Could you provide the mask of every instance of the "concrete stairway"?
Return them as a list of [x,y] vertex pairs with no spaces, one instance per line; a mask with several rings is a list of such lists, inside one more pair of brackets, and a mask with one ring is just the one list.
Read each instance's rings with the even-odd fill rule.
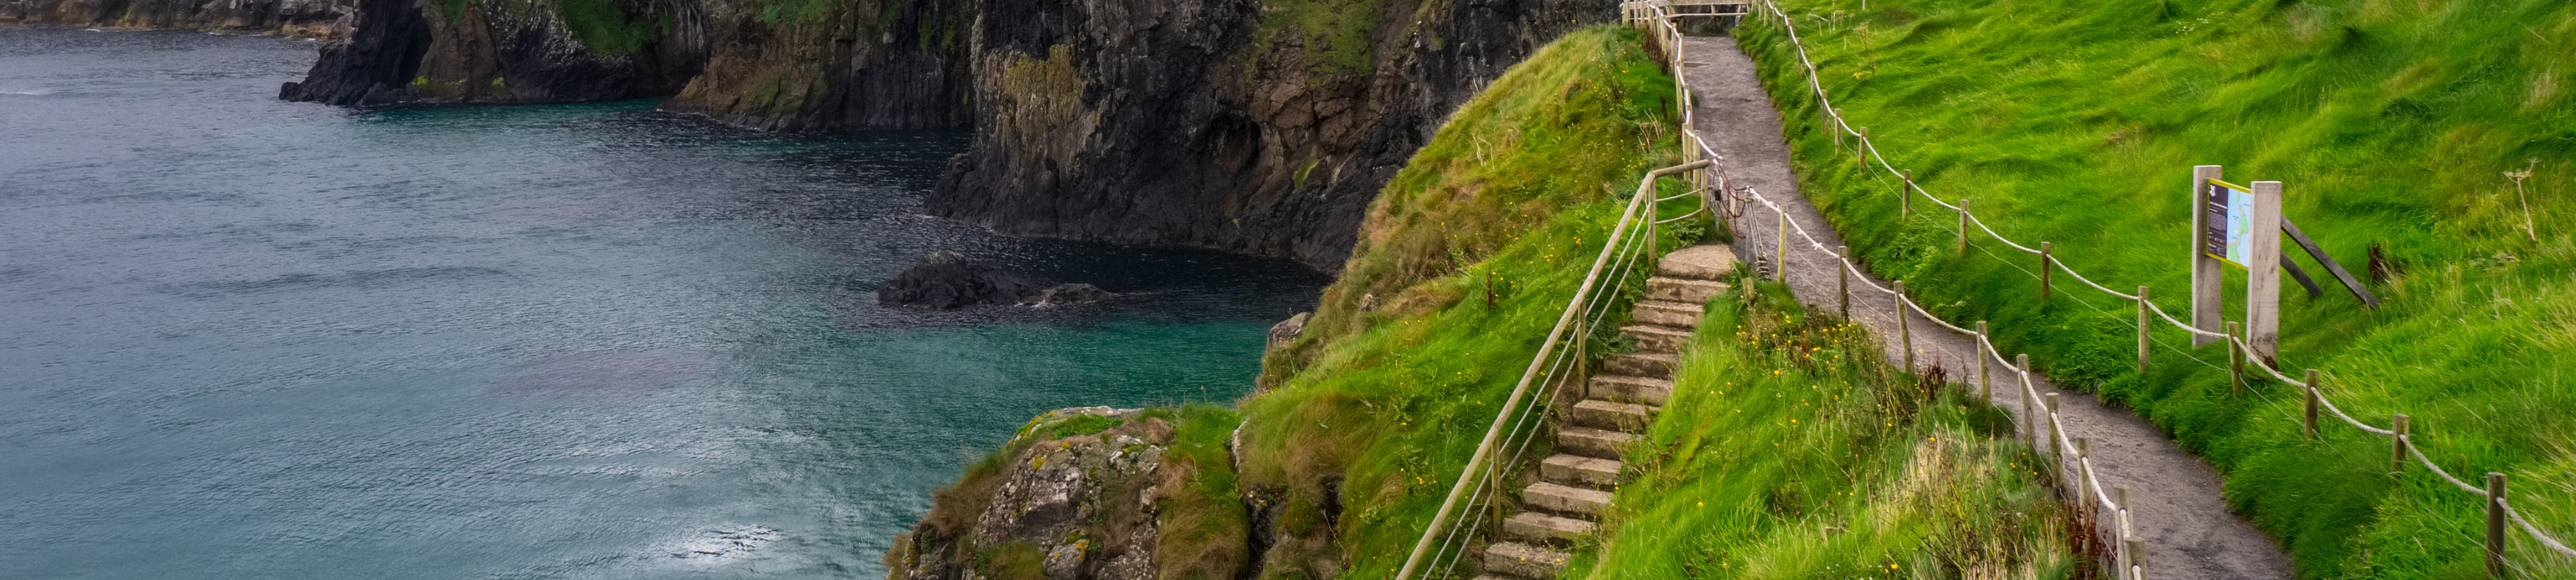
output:
[[1555,454],[1540,461],[1537,480],[1520,491],[1524,510],[1502,521],[1501,536],[1485,550],[1480,580],[1555,580],[1571,555],[1564,551],[1580,538],[1594,533],[1621,476],[1623,456],[1632,442],[1640,440],[1671,392],[1678,351],[1695,329],[1702,313],[1702,303],[1731,287],[1722,281],[1734,268],[1734,257],[1727,246],[1705,245],[1678,250],[1662,259],[1659,275],[1648,280],[1644,297],[1632,308],[1631,324],[1621,330],[1637,340],[1639,351],[1610,355],[1589,378],[1578,403],[1561,411],[1565,420],[1557,426]]

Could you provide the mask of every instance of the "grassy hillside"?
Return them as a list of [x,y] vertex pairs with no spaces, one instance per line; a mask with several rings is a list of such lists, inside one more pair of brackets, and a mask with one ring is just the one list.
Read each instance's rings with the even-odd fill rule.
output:
[[1781,286],[1769,285],[1755,307],[1735,296],[1717,297],[1684,356],[1675,392],[1646,441],[1627,460],[1634,478],[1619,489],[1605,541],[1567,577],[1598,579],[1736,578],[2064,578],[2077,572],[2067,521],[2046,480],[2049,465],[2013,439],[2009,417],[1942,383],[1897,372],[1862,328],[1829,317],[1807,316]]
[[[2292,289],[2284,299],[2282,366],[2326,370],[2329,396],[2363,420],[2385,427],[2392,413],[2408,413],[2427,456],[2455,473],[2503,472],[2512,476],[2515,505],[2563,539],[2576,536],[2576,347],[2576,44],[2576,5],[2548,0],[2175,0],[2146,2],[1889,0],[1787,1],[1832,96],[1890,159],[1942,199],[1972,198],[1977,215],[2020,243],[2055,242],[2060,260],[2115,289],[2149,284],[2168,313],[2187,308],[2188,175],[2192,164],[2225,164],[2229,181],[2284,181],[2286,214],[2357,275],[2376,246],[2391,266],[2375,287],[2386,306],[2368,311],[2301,255],[2295,259],[2329,286],[2320,298]],[[2295,390],[2269,383],[2231,394],[2217,345],[2187,353],[2159,348],[2157,366],[2142,378],[2133,369],[2132,307],[2062,279],[2056,300],[2037,301],[2036,259],[1986,241],[1963,256],[1951,249],[1951,214],[1900,220],[1892,177],[1857,173],[1814,126],[1816,108],[1778,30],[1758,23],[1741,32],[1789,122],[1805,188],[1879,272],[1901,279],[1951,321],[1993,320],[2004,349],[2030,352],[2044,370],[2140,410],[2225,472],[2230,503],[2286,544],[2302,577],[2439,578],[2479,576],[2483,502],[2416,468],[2388,478],[2388,439],[2330,423],[2321,443],[2302,440]],[[2517,538],[2512,563],[2538,575],[2576,576],[2576,564]],[[2155,335],[2163,344],[2188,346],[2188,338],[2170,329]]]
[[1241,483],[1279,535],[1260,572],[1266,578],[1387,578],[1394,573],[1598,250],[1627,194],[1645,172],[1678,159],[1664,75],[1628,29],[1597,27],[1568,35],[1517,66],[1463,108],[1382,192],[1370,210],[1358,247],[1300,338],[1269,355],[1265,383],[1277,386],[1242,403]]

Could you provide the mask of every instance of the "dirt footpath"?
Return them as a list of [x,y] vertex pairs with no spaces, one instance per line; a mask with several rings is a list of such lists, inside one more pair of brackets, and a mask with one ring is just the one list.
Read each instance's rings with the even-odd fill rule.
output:
[[[2086,392],[2064,392],[2060,410],[2070,438],[2090,438],[2093,462],[2104,485],[2128,487],[2134,525],[2147,546],[2147,571],[2149,578],[2218,580],[2288,578],[2291,574],[2287,558],[2272,540],[2224,508],[2220,480],[2208,465],[2177,447],[2159,428],[2123,409],[2107,408]],[[1759,82],[1752,61],[1727,37],[1692,37],[1685,42],[1686,74],[1699,99],[1693,130],[1725,157],[1729,175],[1738,187],[1750,186],[1789,210],[1789,217],[1830,248],[1843,243],[1833,228],[1802,195],[1791,172],[1780,117]],[[1787,261],[1788,281],[1801,301],[1821,311],[1837,308],[1838,266],[1834,258],[1812,249],[1792,230]],[[1918,317],[1909,322],[1919,365],[1939,364],[1968,384],[1976,384],[1973,335],[1958,334]],[[1891,361],[1903,358],[1894,339],[1897,308],[1892,298],[1855,282],[1851,316],[1887,339]],[[1738,221],[1738,255],[1767,262],[1775,253],[1777,214],[1756,203]],[[1997,368],[1994,404],[2017,413],[2022,406],[2018,382]],[[2054,384],[2034,376],[2039,393],[2058,391]]]

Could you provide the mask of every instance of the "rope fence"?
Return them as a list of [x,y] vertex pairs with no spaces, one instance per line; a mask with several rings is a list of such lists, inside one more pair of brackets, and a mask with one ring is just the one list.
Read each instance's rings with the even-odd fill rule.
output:
[[[2380,428],[2358,420],[2323,395],[2319,371],[2309,369],[2306,380],[2289,377],[2256,353],[2240,335],[2197,328],[2174,317],[2148,299],[2147,287],[2140,286],[2136,294],[2123,293],[2094,281],[2052,256],[2052,244],[2042,243],[2039,248],[2022,245],[1996,231],[1967,208],[1965,200],[1955,205],[1936,198],[1911,178],[1911,171],[1899,169],[1889,162],[1870,139],[1867,127],[1855,127],[1836,109],[1822,84],[1818,68],[1797,32],[1795,21],[1770,0],[1745,0],[1758,3],[1762,20],[1777,25],[1796,55],[1818,108],[1819,124],[1832,132],[1838,151],[1848,136],[1857,169],[1872,161],[1902,184],[1898,195],[1902,213],[1941,226],[1940,222],[1912,211],[1912,198],[1917,195],[1958,215],[1961,248],[1973,246],[1965,229],[1969,224],[1986,233],[1991,240],[2042,259],[2042,270],[2032,275],[2041,281],[2043,297],[2049,292],[2051,272],[2061,272],[2088,287],[2137,306],[2141,373],[2147,366],[2152,339],[2150,316],[2193,335],[2225,339],[2230,345],[2234,384],[2242,385],[2248,365],[2280,383],[2299,388],[2307,401],[2303,426],[2311,439],[2317,436],[2319,407],[2361,431],[2392,438],[2392,472],[2401,472],[2408,457],[2453,486],[2489,501],[2488,567],[2491,575],[2502,575],[2505,521],[2550,551],[2576,560],[2576,550],[2530,523],[2506,498],[2503,473],[2487,473],[2485,488],[2470,484],[2430,461],[2407,432],[2406,414],[2392,414],[2392,428]],[[2093,474],[2084,441],[2067,439],[2053,403],[2056,393],[2049,393],[2047,422],[2050,453],[2064,469],[2073,469],[2089,508],[2114,510],[2119,541],[2114,546],[2115,568],[2125,579],[2144,580],[2143,552],[2123,500],[2125,489],[2106,492]],[[1940,319],[1903,294],[1901,280],[1892,288],[1878,286],[1861,276],[1865,287],[1892,296],[1908,310],[1953,331],[1975,335],[1982,353],[2021,375],[2023,415],[2015,420],[2026,421],[2041,394],[2031,388],[2026,354],[2017,361],[2004,361],[1986,332],[1968,330]],[[1669,10],[1673,2],[1628,2],[1624,7],[1631,23],[1650,23],[1674,51],[1672,70],[1685,96],[1676,102],[1690,103],[1678,52],[1680,34],[1671,19],[1706,14],[1677,14]],[[1816,250],[1840,260],[1848,274],[1864,274],[1847,252],[1829,248],[1793,220],[1785,219],[1786,209],[1751,188],[1718,188],[1719,192],[1728,196],[1727,207],[1738,208],[1746,201],[1758,202],[1785,217],[1781,221]],[[1706,158],[1717,155],[1705,142],[1697,142]],[[2160,346],[2189,355],[2190,351],[2167,344]],[[2071,453],[2076,458],[2070,467],[2064,459]],[[1742,210],[1728,210],[1729,216],[1742,216]],[[2024,424],[2025,434],[2036,435]],[[1787,243],[1777,250],[1785,255]]]

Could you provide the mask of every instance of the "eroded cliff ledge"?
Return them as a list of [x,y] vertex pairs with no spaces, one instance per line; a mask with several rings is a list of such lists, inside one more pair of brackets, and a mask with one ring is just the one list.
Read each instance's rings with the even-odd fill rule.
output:
[[338,38],[348,35],[354,23],[355,0],[0,0],[0,25],[44,25],[105,28],[184,29],[244,33],[265,33],[314,38]]

